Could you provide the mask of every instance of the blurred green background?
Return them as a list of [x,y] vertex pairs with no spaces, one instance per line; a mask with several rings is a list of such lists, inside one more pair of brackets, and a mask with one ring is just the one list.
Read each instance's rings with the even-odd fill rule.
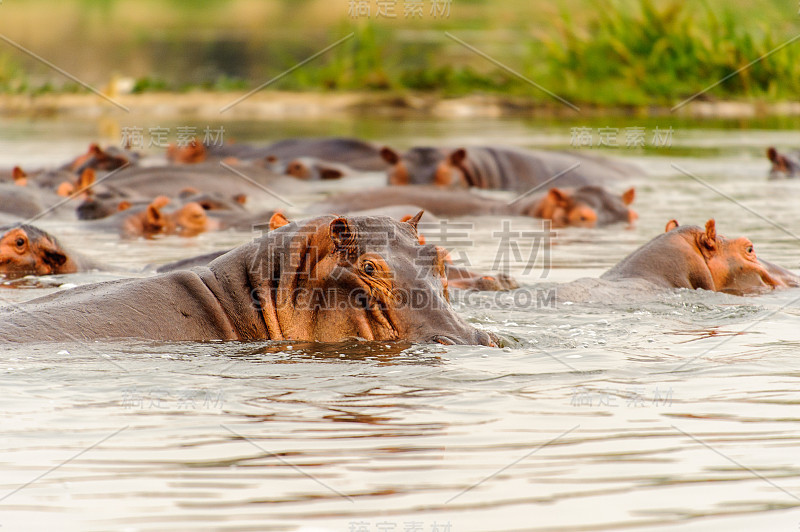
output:
[[[446,97],[480,93],[516,96],[545,104],[554,102],[550,97],[445,36],[449,32],[561,96],[582,105],[617,106],[673,105],[800,35],[797,0],[709,0],[697,2],[646,0],[555,0],[547,3],[524,0],[451,0],[448,17],[431,13],[433,0],[424,0],[422,17],[404,18],[405,0],[394,1],[396,18],[377,17],[377,1],[321,0],[4,0],[0,6],[0,33],[98,88],[138,92],[207,90],[240,91],[257,86],[353,31],[355,37],[269,87],[280,90],[317,91],[381,91],[398,94],[424,92]],[[708,92],[705,99],[775,101],[796,100],[800,83],[800,40],[789,44]],[[0,41],[0,93],[82,92],[81,87]],[[370,15],[352,16],[356,5],[370,5]]]

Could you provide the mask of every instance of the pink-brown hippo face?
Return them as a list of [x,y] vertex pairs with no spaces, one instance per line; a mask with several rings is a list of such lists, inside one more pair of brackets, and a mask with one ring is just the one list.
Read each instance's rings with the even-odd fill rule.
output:
[[435,148],[415,147],[401,155],[385,146],[380,152],[381,157],[391,166],[388,171],[388,185],[397,185],[433,184],[444,187],[466,187],[470,185],[468,178],[468,171],[465,167],[467,153],[465,149],[459,148],[447,154]]
[[66,273],[73,273],[77,271],[75,264],[53,236],[33,226],[24,224],[12,226],[0,227],[0,274],[10,278],[16,278],[28,275],[46,275]]
[[404,340],[427,343],[488,345],[497,346],[494,339],[463,321],[450,306],[444,252],[435,246],[420,244],[416,227],[422,213],[406,222],[399,222],[388,217],[368,216],[338,217],[326,216],[294,224],[281,215],[272,216],[270,225],[275,228],[270,234],[272,243],[286,241],[278,246],[292,248],[291,252],[284,253],[281,267],[273,264],[269,268],[278,279],[278,286],[259,293],[260,306],[270,324],[284,339],[301,338],[334,341],[354,337],[370,340]]
[[772,164],[769,175],[769,179],[776,179],[791,178],[800,176],[800,157],[795,153],[791,154],[787,153],[780,153],[773,147],[767,148],[767,156]]
[[635,189],[631,188],[621,195],[614,194],[602,187],[596,186],[585,186],[571,189],[551,188],[542,199],[531,204],[524,214],[538,218],[551,220],[553,228],[574,227],[592,228],[622,222],[632,226],[638,216],[636,212],[628,207],[633,203],[635,196]]
[[[787,285],[768,271],[768,267],[757,258],[753,242],[745,237],[729,239],[716,233],[715,220],[711,219],[706,222],[705,231],[697,231],[695,236],[697,248],[702,254],[713,281],[714,290],[736,294],[756,293]],[[667,232],[678,229],[677,221],[671,220],[666,227]]]

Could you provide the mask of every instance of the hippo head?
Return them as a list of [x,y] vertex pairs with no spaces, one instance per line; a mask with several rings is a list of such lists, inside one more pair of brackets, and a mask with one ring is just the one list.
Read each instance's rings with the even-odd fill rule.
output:
[[621,222],[627,223],[631,226],[638,217],[637,213],[628,207],[635,199],[635,189],[631,188],[621,195],[612,194],[601,186],[585,186],[572,189],[551,188],[545,196],[528,201],[511,204],[519,214],[551,220],[554,228],[571,226],[591,228]]
[[71,273],[75,272],[74,265],[55,238],[34,226],[22,224],[11,226],[0,227],[0,273],[11,278],[22,277],[28,275],[46,275],[60,273]]
[[178,164],[195,164],[203,162],[207,159],[208,155],[207,150],[204,144],[196,139],[192,139],[191,141],[184,145],[169,144],[167,148],[166,156],[168,160]]
[[76,196],[79,195],[85,198],[90,198],[93,192],[91,188],[94,184],[96,180],[96,176],[95,172],[92,168],[88,167],[82,170],[78,178],[75,182],[64,181],[60,183],[56,190],[57,195],[64,197]]
[[[278,249],[269,267],[272,279],[268,287],[255,281],[258,303],[273,339],[312,339],[318,341],[335,341],[353,337],[369,340],[402,340],[425,343],[497,345],[489,335],[467,324],[455,312],[450,304],[443,252],[435,246],[420,244],[416,227],[422,213],[406,222],[400,222],[384,216],[320,217],[297,223],[287,223],[271,232],[263,241],[272,249]],[[276,227],[287,221],[282,215],[270,221]]]
[[346,172],[343,166],[323,161],[310,157],[301,157],[289,161],[283,169],[281,173],[300,179],[307,180],[324,180],[339,179],[344,176]]
[[173,212],[167,214],[165,222],[166,227],[165,232],[169,234],[176,234],[183,237],[193,237],[205,232],[217,230],[219,225],[217,221],[209,218],[206,213],[206,209],[198,202],[188,202]]
[[769,175],[769,179],[779,179],[797,177],[800,173],[800,160],[796,155],[779,153],[774,147],[767,148],[767,156],[772,164]]
[[244,206],[247,200],[247,195],[243,194],[237,194],[231,197],[227,197],[217,193],[204,193],[194,188],[190,187],[184,189],[180,192],[178,197],[183,203],[194,202],[198,203],[205,211],[246,211]]
[[785,284],[769,273],[768,267],[757,258],[753,244],[747,237],[729,239],[717,234],[714,219],[707,220],[704,230],[698,227],[679,227],[677,220],[671,220],[666,227],[666,232],[685,231],[691,233],[697,248],[703,256],[713,281],[714,290],[738,295],[762,292]]
[[458,186],[465,187],[470,186],[471,181],[469,172],[465,165],[467,154],[466,150],[461,148],[446,154],[435,148],[416,147],[409,150],[401,156],[388,147],[383,147],[380,152],[381,157],[391,166],[388,171],[388,185],[400,185],[433,184],[439,186]]
[[117,148],[111,148],[104,150],[97,144],[93,143],[89,147],[88,151],[71,162],[68,166],[69,169],[79,174],[87,168],[104,171],[111,171],[116,170],[131,163],[131,155]]

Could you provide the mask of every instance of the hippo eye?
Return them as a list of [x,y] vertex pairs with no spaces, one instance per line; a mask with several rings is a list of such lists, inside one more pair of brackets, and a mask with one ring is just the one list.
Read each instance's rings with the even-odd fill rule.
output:
[[746,249],[746,253],[751,254],[754,252],[754,248],[753,245],[748,245]]
[[363,266],[363,270],[367,275],[372,276],[374,275],[376,269],[374,264],[370,261],[366,261]]
[[16,246],[21,247],[23,247],[25,244],[25,240],[21,237],[19,237],[15,242]]

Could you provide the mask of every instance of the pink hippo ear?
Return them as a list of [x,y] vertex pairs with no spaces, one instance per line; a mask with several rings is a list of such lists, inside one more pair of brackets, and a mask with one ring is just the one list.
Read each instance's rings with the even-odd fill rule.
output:
[[700,242],[708,251],[712,253],[716,251],[717,247],[717,236],[714,219],[709,219],[706,224],[705,231],[700,237]]
[[425,210],[421,210],[414,216],[404,221],[410,225],[414,230],[415,232],[417,231],[417,227],[420,220],[424,214]]
[[248,197],[246,194],[241,193],[234,196],[233,195],[233,200],[237,203],[241,205],[242,205],[246,204]]
[[569,194],[559,189],[554,187],[548,191],[548,199],[557,205],[562,206],[566,206],[569,202]]
[[380,151],[380,155],[383,159],[385,161],[390,165],[394,165],[398,163],[400,159],[400,157],[395,151],[388,147],[384,146]]
[[270,230],[275,230],[279,228],[289,224],[290,222],[286,217],[281,211],[276,211],[271,217],[269,221],[269,226]]
[[85,168],[81,174],[78,180],[77,187],[79,190],[84,191],[90,187],[95,183],[96,177],[95,171],[91,168]]
[[22,170],[19,166],[15,166],[12,171],[12,177],[15,184],[21,186],[27,186],[27,173]]
[[153,226],[161,226],[164,218],[160,210],[160,207],[154,202],[147,206],[146,217],[147,223]]
[[346,249],[354,247],[356,237],[355,232],[350,223],[344,217],[340,217],[335,219],[330,223],[329,230],[332,241],[337,249]]
[[448,161],[454,166],[459,166],[463,164],[467,157],[467,153],[464,148],[460,148],[452,152],[448,157]]
[[632,187],[626,191],[622,194],[622,200],[625,205],[630,205],[634,202],[635,196],[635,189],[636,188]]
[[766,152],[768,159],[774,163],[775,163],[778,156],[777,150],[773,147],[769,147]]
[[673,219],[669,221],[668,221],[665,228],[665,232],[668,232],[680,226],[677,220]]

